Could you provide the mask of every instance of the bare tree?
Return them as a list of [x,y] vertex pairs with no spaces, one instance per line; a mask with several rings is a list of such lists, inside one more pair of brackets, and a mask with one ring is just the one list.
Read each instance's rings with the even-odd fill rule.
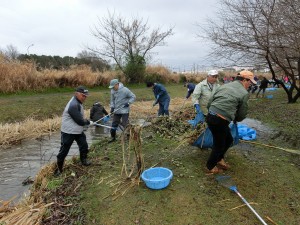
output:
[[19,54],[19,53],[16,47],[10,44],[11,45],[7,45],[5,49],[0,49],[0,53],[5,56],[5,59],[9,61],[14,60],[16,60],[18,58]]
[[[222,8],[217,14],[217,19],[212,19],[208,20],[208,26],[202,27],[206,37],[214,43],[213,56],[229,60],[235,63],[246,63],[254,65],[261,64],[266,64],[270,69],[273,78],[277,83],[281,84],[287,94],[289,103],[295,103],[300,96],[299,81],[297,84],[297,77],[299,80],[300,68],[300,2],[297,0],[221,0]],[[287,75],[292,86],[288,89],[279,78],[278,75]]]
[[134,18],[130,20],[127,20],[119,15],[118,17],[113,13],[108,12],[108,16],[101,19],[99,18],[98,24],[93,27],[92,31],[92,35],[100,41],[102,47],[88,47],[88,49],[106,58],[113,59],[117,65],[126,75],[125,71],[125,67],[127,62],[135,62],[135,59],[141,57],[145,60],[146,57],[154,47],[165,44],[164,41],[168,36],[172,35],[173,28],[163,31],[159,28],[152,29],[151,31],[148,25],[148,21],[144,21],[140,18]]

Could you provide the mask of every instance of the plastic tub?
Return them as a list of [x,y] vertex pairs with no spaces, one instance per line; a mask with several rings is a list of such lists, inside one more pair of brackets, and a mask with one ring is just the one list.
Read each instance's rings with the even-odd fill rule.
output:
[[267,95],[266,98],[271,99],[273,98],[273,95]]
[[142,179],[145,183],[148,188],[159,190],[157,189],[162,189],[168,186],[173,176],[173,172],[169,169],[162,167],[153,167],[155,168],[151,168],[144,171],[141,176]]

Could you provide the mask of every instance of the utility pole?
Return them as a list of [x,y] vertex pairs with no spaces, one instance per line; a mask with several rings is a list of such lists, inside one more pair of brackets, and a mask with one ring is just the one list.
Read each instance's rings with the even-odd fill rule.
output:
[[29,55],[29,48],[35,45],[33,44],[32,44],[28,46],[27,49],[27,55]]

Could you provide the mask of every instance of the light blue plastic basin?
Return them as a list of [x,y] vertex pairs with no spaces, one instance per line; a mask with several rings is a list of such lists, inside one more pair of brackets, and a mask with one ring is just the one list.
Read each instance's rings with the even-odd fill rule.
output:
[[162,167],[153,167],[155,168],[151,168],[144,171],[141,176],[142,179],[145,183],[148,188],[159,190],[157,189],[162,189],[168,186],[173,176],[173,172],[169,169]]

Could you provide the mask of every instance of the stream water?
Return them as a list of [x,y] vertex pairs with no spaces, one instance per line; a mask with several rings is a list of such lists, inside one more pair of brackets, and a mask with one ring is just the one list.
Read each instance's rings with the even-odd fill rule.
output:
[[[60,131],[48,137],[45,137],[39,140],[31,140],[25,141],[20,145],[9,148],[10,149],[0,150],[0,200],[8,200],[16,195],[15,202],[28,193],[30,185],[23,186],[22,183],[27,177],[34,177],[41,168],[41,167],[50,162],[56,160],[56,156],[59,150],[60,144]],[[257,131],[257,139],[265,139],[271,132],[269,128],[265,126],[259,121],[251,119],[245,119],[242,123],[247,125]],[[93,141],[102,136],[109,136],[109,128],[95,127],[88,129],[85,133],[87,137],[88,144],[91,145]],[[68,157],[79,154],[76,142],[74,142],[70,150]]]
[[[52,161],[55,161],[60,147],[60,131],[47,137],[37,140],[33,140],[23,141],[21,145],[17,145],[7,149],[0,150],[0,200],[8,200],[14,197],[16,202],[26,194],[28,194],[30,185],[23,186],[22,183],[26,178],[30,177],[34,178],[38,171],[46,164]],[[90,145],[101,136],[105,136],[109,135],[109,129],[101,127],[93,127],[84,132],[86,133],[88,145]],[[78,147],[75,141],[69,151],[68,157],[79,154]]]

